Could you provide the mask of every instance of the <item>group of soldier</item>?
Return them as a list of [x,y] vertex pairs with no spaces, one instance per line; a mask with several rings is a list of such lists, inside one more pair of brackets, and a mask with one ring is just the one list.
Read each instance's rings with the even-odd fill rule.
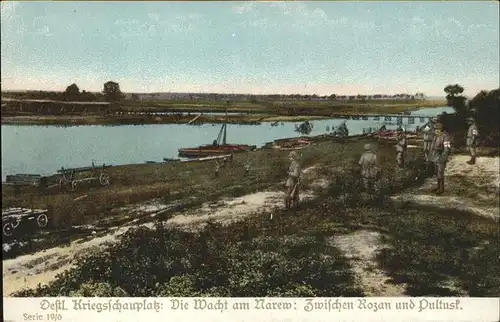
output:
[[[450,134],[444,130],[443,124],[439,122],[437,118],[433,118],[423,129],[423,156],[426,162],[432,166],[435,175],[437,179],[437,185],[433,192],[438,195],[443,194],[445,189],[445,171],[451,150]],[[381,176],[381,172],[375,148],[373,144],[365,144],[364,151],[357,164],[361,167],[361,175],[364,187],[367,192],[372,193],[377,192],[379,188],[379,180]],[[297,205],[299,200],[299,189],[300,167],[298,161],[298,156],[296,152],[292,151],[289,155],[290,163],[286,185],[287,191],[285,197],[285,204],[286,208]],[[467,133],[466,144],[471,157],[467,164],[472,165],[476,164],[476,152],[478,133],[477,125],[472,117],[467,119],[469,126]],[[396,143],[395,147],[396,151],[396,160],[398,167],[403,168],[405,165],[405,160],[407,153],[407,140],[405,132],[400,126],[397,131]]]
[[[433,118],[423,130],[423,155],[427,163],[433,165],[433,169],[437,179],[437,187],[432,191],[438,195],[444,193],[445,187],[445,171],[451,150],[451,141],[449,133],[445,131],[442,123],[438,122],[438,118]],[[372,145],[368,143],[365,147],[365,152],[360,159],[359,164],[362,169],[362,173],[365,189],[370,191],[374,191],[375,183],[380,175],[376,154]],[[472,165],[476,164],[476,152],[478,133],[477,125],[472,117],[467,119],[469,125],[466,142],[471,158],[466,164]],[[397,131],[396,148],[396,160],[399,167],[404,167],[405,159],[407,151],[407,142],[406,135],[400,127]]]
[[[428,127],[424,133],[424,154],[426,162],[434,163],[435,172],[437,179],[437,187],[433,190],[438,194],[442,194],[444,191],[444,174],[451,149],[450,138],[449,134],[443,130],[443,125],[437,122],[437,119],[432,119]],[[466,143],[471,159],[465,163],[471,165],[476,165],[476,149],[478,142],[478,129],[474,118],[468,118],[467,121],[469,126],[467,132]]]

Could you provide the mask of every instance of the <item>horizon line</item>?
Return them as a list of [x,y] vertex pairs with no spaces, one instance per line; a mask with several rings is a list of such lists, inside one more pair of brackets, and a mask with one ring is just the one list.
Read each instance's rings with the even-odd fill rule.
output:
[[[300,92],[291,94],[279,93],[271,93],[269,94],[245,92],[211,92],[169,91],[140,92],[138,91],[122,91],[123,94],[143,94],[147,95],[158,94],[187,94],[210,95],[216,94],[221,95],[244,95],[267,96],[279,95],[282,96],[290,96],[299,95],[304,96],[308,95],[310,96],[327,97],[332,95],[341,96],[355,96],[362,95],[360,96],[389,95],[397,95],[401,94],[412,95],[416,95],[417,93],[421,93],[428,97],[445,97],[445,95],[428,95],[422,92],[410,93],[405,92],[395,93],[386,93],[364,94],[360,93],[352,94],[338,94],[334,93],[321,95],[316,93],[308,93]],[[35,89],[1,89],[1,93],[13,92],[11,93],[34,92],[43,92],[64,93],[66,90],[57,90]],[[88,93],[102,93],[102,91],[93,91],[81,90],[80,93],[84,91]]]

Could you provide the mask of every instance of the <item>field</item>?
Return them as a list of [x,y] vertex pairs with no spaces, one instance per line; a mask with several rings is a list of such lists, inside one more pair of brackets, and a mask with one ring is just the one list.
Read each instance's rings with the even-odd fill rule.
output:
[[[130,124],[160,124],[187,123],[200,113],[239,113],[244,115],[230,115],[226,117],[219,115],[202,115],[195,123],[221,123],[225,122],[235,124],[255,124],[259,122],[290,121],[297,121],[319,119],[330,117],[335,114],[350,115],[377,114],[393,114],[412,111],[420,108],[439,107],[446,105],[444,101],[433,100],[421,101],[392,101],[370,101],[366,102],[356,101],[293,101],[245,102],[217,103],[209,101],[123,101],[118,104],[120,112],[107,114],[87,112],[65,114],[61,113],[53,113],[31,112],[7,109],[2,111],[1,124],[51,125],[66,125],[107,124],[111,125]],[[151,113],[183,113],[185,115],[155,115]]]
[[[78,192],[69,193],[56,190],[42,194],[35,190],[27,191],[21,199],[15,198],[10,189],[2,188],[2,206],[33,205],[38,207],[53,206],[52,228],[42,233],[25,232],[4,256],[4,294],[16,293],[22,296],[68,295],[103,296],[421,296],[496,296],[500,290],[498,255],[498,171],[498,155],[480,157],[476,169],[464,165],[465,157],[455,153],[448,168],[447,192],[442,197],[432,196],[427,192],[433,182],[417,148],[410,148],[406,169],[396,168],[393,142],[378,141],[378,153],[383,165],[382,194],[373,198],[362,191],[356,164],[366,140],[351,138],[337,141],[320,141],[302,152],[301,163],[303,170],[301,207],[289,212],[283,209],[282,194],[288,163],[285,152],[262,150],[238,156],[215,178],[213,163],[187,164],[152,164],[121,166],[110,169],[112,184],[109,188],[82,187]],[[250,174],[244,174],[243,165],[250,160]]]
[[132,112],[138,111],[145,112],[153,112],[172,111],[187,112],[191,111],[214,112],[234,112],[257,114],[282,115],[304,115],[321,116],[333,113],[345,114],[358,113],[362,114],[367,113],[397,113],[419,108],[441,106],[445,105],[447,101],[441,100],[409,101],[391,100],[351,101],[291,101],[257,101],[253,102],[243,101],[236,101],[227,103],[223,102],[203,101],[125,101],[122,103],[124,110]]

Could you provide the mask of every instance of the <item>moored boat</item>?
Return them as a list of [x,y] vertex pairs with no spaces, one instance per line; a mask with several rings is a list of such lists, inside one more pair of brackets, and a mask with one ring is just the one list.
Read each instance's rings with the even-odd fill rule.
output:
[[299,150],[309,146],[312,144],[312,141],[307,139],[303,139],[297,138],[298,139],[277,140],[272,144],[272,148],[282,150]]
[[195,158],[211,156],[224,155],[235,153],[246,152],[251,151],[256,149],[256,145],[234,144],[230,144],[226,143],[226,129],[227,125],[223,123],[223,125],[216,140],[211,144],[190,148],[184,148],[178,149],[178,153],[179,157],[190,158]]
[[257,146],[244,145],[228,144],[223,145],[203,145],[198,147],[192,148],[184,148],[178,150],[180,157],[189,158],[195,158],[208,156],[225,155],[232,153],[247,152],[255,149]]

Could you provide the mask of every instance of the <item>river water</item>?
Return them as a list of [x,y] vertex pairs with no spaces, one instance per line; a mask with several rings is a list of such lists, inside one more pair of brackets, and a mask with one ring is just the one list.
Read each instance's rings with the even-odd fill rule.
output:
[[[220,130],[221,124],[209,124],[194,126],[183,124],[162,124],[160,125],[80,126],[65,127],[51,126],[1,125],[2,158],[2,182],[8,174],[25,173],[48,175],[55,173],[60,168],[89,166],[92,162],[116,165],[156,161],[161,162],[164,158],[177,158],[177,148],[192,147],[204,144],[210,144],[217,136]],[[266,143],[281,138],[299,136],[294,127],[301,122],[286,122],[281,125],[271,127],[269,122],[258,125],[227,125],[227,142],[261,146]],[[364,128],[378,128],[386,123],[383,118],[376,122],[371,116],[368,120],[346,120],[350,135],[362,134]],[[311,121],[314,127],[310,135],[326,134],[326,128],[340,125],[345,120],[339,119]],[[413,112],[412,115],[435,116],[444,112],[452,114],[453,109],[446,107],[421,109]],[[424,124],[417,117],[414,124],[408,124],[408,119],[403,118],[403,125],[408,131]],[[397,128],[396,121],[393,117],[391,124],[385,125],[389,129]]]

